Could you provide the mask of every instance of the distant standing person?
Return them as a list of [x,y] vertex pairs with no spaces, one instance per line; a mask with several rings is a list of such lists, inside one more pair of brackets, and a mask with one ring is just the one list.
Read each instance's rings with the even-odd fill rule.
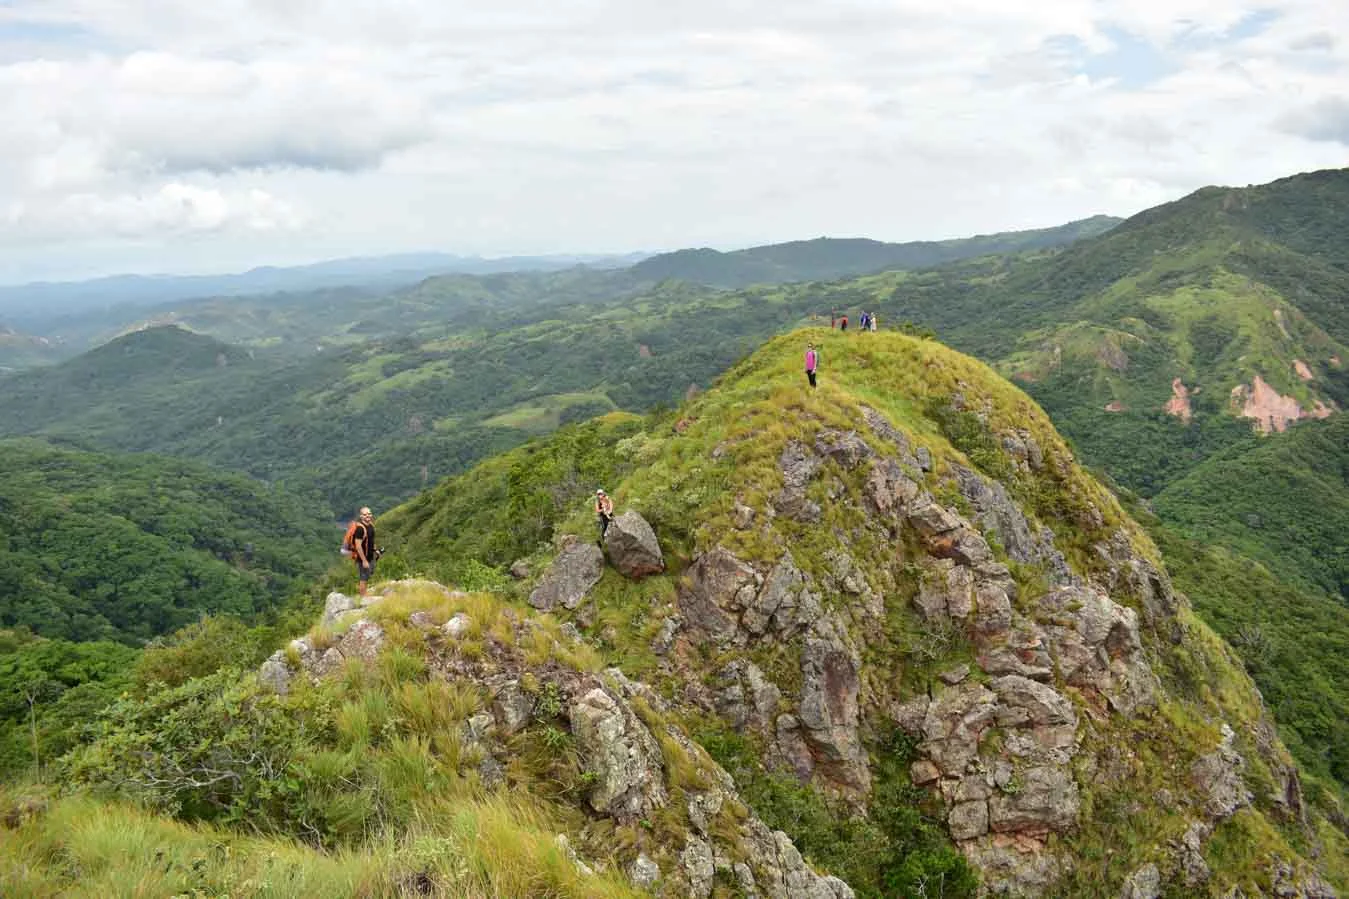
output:
[[862,331],[869,331],[869,315],[865,311],[861,313],[859,323]]
[[604,537],[613,518],[613,502],[603,489],[597,489],[594,508],[596,513],[599,530],[599,537],[597,544],[602,547]]
[[841,317],[840,322],[840,331],[846,331],[848,326],[848,319],[846,314]]
[[876,313],[872,312],[869,317],[869,326],[871,331],[875,332],[878,330]]
[[816,376],[818,357],[817,353],[812,344],[808,344],[805,356],[805,370],[810,386],[813,388],[817,387]]
[[366,594],[368,582],[372,574],[377,555],[375,544],[375,531],[371,509],[367,507],[362,507],[351,537],[351,549],[353,558],[356,563],[359,583],[359,593],[363,598]]

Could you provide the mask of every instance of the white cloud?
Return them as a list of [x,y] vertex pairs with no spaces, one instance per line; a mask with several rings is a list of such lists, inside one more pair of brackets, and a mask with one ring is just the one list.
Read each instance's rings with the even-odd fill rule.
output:
[[55,201],[31,206],[21,201],[9,205],[6,238],[14,242],[67,238],[143,238],[147,236],[180,235],[237,231],[268,232],[292,230],[304,224],[300,214],[290,205],[259,189],[231,193],[172,181],[150,193],[110,195],[90,193],[69,194]]
[[657,3],[653,0],[503,0],[493,5],[325,0],[222,0],[204,5],[162,0],[14,0],[0,7],[0,22],[27,22],[80,39],[0,44],[0,209],[19,209],[52,258],[75,254],[96,235],[134,235],[139,262],[159,247],[162,268],[207,265],[251,251],[281,262],[281,244],[257,242],[264,228],[291,229],[284,253],[305,257],[426,247],[492,253],[744,244],[828,233],[908,240],[1048,224],[1097,212],[1127,213],[1209,183],[1249,183],[1343,161],[1327,111],[1349,91],[1348,10],[1320,0],[1271,0],[1254,26],[1251,7],[1226,0],[1050,0],[1028,5],[988,0],[852,0],[824,5],[804,0]]

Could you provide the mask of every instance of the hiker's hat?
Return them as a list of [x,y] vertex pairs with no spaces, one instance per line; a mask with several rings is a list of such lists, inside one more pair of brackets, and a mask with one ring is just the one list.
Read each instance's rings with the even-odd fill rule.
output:
[[596,495],[605,495],[605,491],[601,488],[596,490]]

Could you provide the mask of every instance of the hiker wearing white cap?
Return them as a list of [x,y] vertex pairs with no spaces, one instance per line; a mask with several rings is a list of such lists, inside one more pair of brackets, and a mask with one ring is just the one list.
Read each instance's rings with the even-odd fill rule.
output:
[[608,527],[613,517],[613,502],[603,489],[596,489],[594,509],[597,515],[599,530],[599,537],[597,544],[603,547],[603,540]]

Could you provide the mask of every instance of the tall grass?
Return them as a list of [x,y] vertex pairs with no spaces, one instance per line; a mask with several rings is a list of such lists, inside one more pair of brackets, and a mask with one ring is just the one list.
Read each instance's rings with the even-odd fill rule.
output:
[[427,806],[401,838],[376,838],[357,848],[326,853],[285,839],[243,836],[227,830],[181,824],[127,805],[101,803],[86,797],[65,797],[6,834],[0,842],[0,881],[5,896],[77,899],[189,896],[271,899],[427,896],[443,899],[623,899],[638,896],[617,875],[583,874],[557,846],[551,819],[530,798],[498,796]]

